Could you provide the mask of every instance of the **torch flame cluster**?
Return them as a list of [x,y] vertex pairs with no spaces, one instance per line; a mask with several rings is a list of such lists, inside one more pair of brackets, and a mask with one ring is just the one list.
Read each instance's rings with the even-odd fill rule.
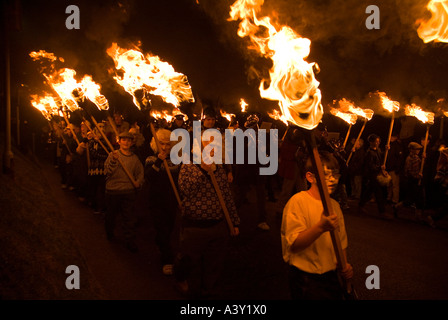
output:
[[[278,101],[282,113],[286,120],[298,126],[308,129],[314,129],[322,118],[323,110],[321,103],[321,93],[318,88],[319,84],[314,75],[314,63],[309,63],[305,61],[310,52],[310,40],[299,36],[289,26],[284,26],[278,29],[272,24],[269,17],[258,18],[257,14],[263,4],[264,0],[237,0],[231,7],[230,20],[241,20],[237,34],[241,37],[250,37],[251,43],[250,49],[256,50],[259,54],[272,60],[273,66],[269,71],[270,81],[262,80],[259,87],[260,96],[266,99]],[[267,32],[259,32],[263,30]]]
[[[79,81],[75,79],[76,71],[69,68],[62,68],[58,70],[55,70],[54,62],[58,59],[63,62],[62,58],[57,58],[53,53],[49,53],[41,50],[38,52],[31,52],[30,55],[34,60],[48,59],[50,62],[49,71],[42,72],[47,82],[56,93],[64,106],[71,111],[75,111],[79,108],[78,101],[80,100],[87,99],[93,102],[100,110],[108,110],[109,106],[108,102],[105,96],[100,93],[101,86],[93,81],[92,77],[90,75],[86,75]],[[48,95],[48,100],[50,100],[52,96]]]
[[166,102],[179,108],[181,102],[186,101],[194,102],[194,98],[192,92],[191,87],[186,76],[175,71],[173,67],[168,63],[161,60],[158,56],[148,54],[144,55],[141,51],[134,49],[125,49],[120,47],[115,43],[107,50],[107,54],[114,60],[116,70],[122,74],[113,77],[133,98],[133,102],[137,107],[141,108],[141,104],[136,96],[136,91],[141,90],[160,97]]

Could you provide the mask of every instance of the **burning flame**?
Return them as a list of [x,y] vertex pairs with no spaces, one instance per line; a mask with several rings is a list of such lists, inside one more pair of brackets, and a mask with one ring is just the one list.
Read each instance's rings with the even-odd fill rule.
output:
[[448,117],[448,111],[444,111],[443,113],[445,117]]
[[35,61],[44,58],[50,60],[51,62],[55,62],[57,60],[64,62],[64,59],[60,57],[59,58],[54,55],[53,53],[49,53],[43,50],[41,50],[37,52],[35,51],[30,53],[31,58]]
[[271,113],[268,112],[268,116],[276,120],[281,120],[283,122],[287,125],[288,125],[288,119],[282,113],[277,110],[273,110],[273,112]]
[[59,70],[56,70],[53,62],[57,60],[64,61],[62,58],[58,58],[52,53],[45,52],[43,49],[38,52],[31,52],[30,55],[35,61],[43,58],[48,59],[51,63],[49,67],[49,72],[42,72],[48,83],[61,99],[63,104],[71,111],[74,111],[79,108],[78,100],[87,98],[95,104],[99,109],[108,110],[109,106],[107,99],[100,92],[100,85],[94,82],[90,75],[86,75],[79,81],[75,79],[76,71],[69,68],[63,68]]
[[55,97],[45,92],[44,93],[43,97],[36,94],[31,95],[31,102],[32,106],[39,110],[46,119],[50,121],[53,115],[58,114],[59,107]]
[[221,116],[225,118],[230,122],[232,119],[232,117],[235,117],[235,114],[228,113],[222,110],[220,110],[220,112]]
[[134,104],[140,108],[140,103],[135,95],[136,90],[143,90],[153,95],[160,96],[166,102],[178,107],[182,101],[194,102],[192,91],[186,76],[175,71],[169,63],[161,61],[159,57],[148,54],[146,56],[140,51],[133,49],[124,49],[113,43],[111,47],[107,49],[107,53],[114,61],[116,70],[120,72],[121,76],[117,74],[114,78],[133,98]]
[[380,97],[383,108],[389,112],[391,112],[390,113],[399,111],[400,107],[400,103],[399,102],[390,100],[387,96],[385,92],[377,92],[377,93]]
[[248,105],[243,98],[241,98],[240,103],[241,108],[241,112],[244,112],[242,113],[246,112],[246,109]]
[[433,41],[448,42],[448,0],[430,0],[426,6],[427,10],[431,12],[431,17],[429,20],[425,21],[421,19],[416,22],[420,24],[417,30],[419,37],[426,43]]
[[405,110],[405,115],[408,116],[413,116],[417,118],[419,120],[424,123],[433,124],[434,122],[434,113],[430,112],[423,111],[420,107],[413,103],[410,105],[406,105]]
[[[168,122],[171,122],[177,114],[178,115],[183,114],[177,109],[175,109],[171,112],[167,111],[169,110],[155,111],[155,110],[150,112],[150,116],[156,119],[164,119]],[[188,116],[184,115],[185,118],[188,118],[186,117]]]
[[330,111],[333,115],[340,118],[348,123],[352,125],[356,124],[357,119],[357,115],[352,113],[341,112],[341,111],[335,108],[331,108]]
[[[257,13],[263,4],[264,0],[237,0],[231,7],[229,20],[241,20],[237,34],[242,37],[250,36],[251,42],[250,49],[254,49],[263,56],[272,60],[273,66],[269,71],[270,77],[269,81],[262,80],[259,87],[261,97],[271,100],[277,100],[285,120],[303,128],[314,129],[322,118],[323,110],[321,103],[321,93],[318,87],[319,83],[314,76],[314,63],[309,63],[303,60],[309,56],[311,40],[299,37],[289,26],[283,26],[279,30],[271,24],[269,17],[258,18]],[[259,32],[265,28],[265,32]]]

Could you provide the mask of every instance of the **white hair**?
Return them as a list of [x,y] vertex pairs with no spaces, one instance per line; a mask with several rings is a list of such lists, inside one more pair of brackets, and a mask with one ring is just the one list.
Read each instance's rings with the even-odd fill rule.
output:
[[[156,134],[159,141],[170,141],[172,147],[175,143],[175,141],[171,141],[170,140],[171,132],[170,130],[162,128],[161,128],[157,130]],[[158,153],[158,150],[156,142],[154,138],[154,136],[151,140],[150,145],[151,149],[155,152],[153,153]]]

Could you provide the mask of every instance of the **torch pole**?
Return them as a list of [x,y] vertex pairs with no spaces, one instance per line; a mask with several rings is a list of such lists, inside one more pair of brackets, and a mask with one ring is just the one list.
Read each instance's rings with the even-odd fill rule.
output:
[[354,149],[358,142],[362,134],[367,122],[367,118],[365,118],[364,121],[364,123],[359,133],[352,149],[346,162],[347,167],[349,163],[354,151]]
[[[66,140],[64,136],[63,130],[61,130],[56,126],[57,129],[53,130],[56,131],[56,134],[61,136],[63,143],[65,146],[69,154],[72,155],[72,151],[70,149]],[[51,122],[49,122],[50,130],[51,128]]]
[[223,198],[222,193],[220,189],[215,176],[213,170],[209,170],[208,172],[211,178],[212,183],[218,196],[219,200],[219,201],[224,212],[225,218],[227,222],[230,232],[230,233],[233,237],[235,234],[235,229],[231,220],[230,217],[228,210]]
[[[423,173],[424,164],[426,156],[427,143],[429,134],[429,125],[427,125],[427,129],[426,131],[424,144],[423,149],[421,165],[419,174],[422,175]],[[422,179],[420,177],[418,185],[421,185],[421,181]]]
[[[104,150],[109,154],[110,152],[109,151],[106,147],[101,141],[101,140],[98,139],[98,143],[100,144],[103,149]],[[88,123],[88,122],[85,118],[84,116],[84,121],[89,131],[91,131],[93,134],[93,131]]]
[[393,129],[394,123],[394,111],[392,111],[392,116],[389,130],[387,143],[383,163],[384,167],[386,164],[388,153],[390,146],[390,142]]
[[[322,203],[324,210],[324,214],[327,216],[334,214],[334,211],[331,203],[331,199],[325,179],[323,170],[323,166],[320,158],[314,134],[308,130],[302,129],[305,133],[305,141],[307,145],[309,153],[311,156],[311,161],[316,173],[316,179]],[[344,270],[347,264],[346,257],[343,252],[343,250],[340,242],[339,231],[338,229],[334,229],[336,230],[329,231],[331,236],[332,243],[340,270]],[[348,293],[352,293],[352,287],[350,282],[346,280],[346,289]]]
[[114,121],[111,116],[108,110],[107,113],[107,118],[117,138],[119,135],[119,133]]
[[348,140],[349,135],[352,127],[352,125],[350,122],[349,126],[345,139],[343,143],[342,148],[345,149],[346,144]]
[[[163,163],[171,184],[177,200],[178,202],[179,208],[183,207],[182,206],[180,197],[175,184],[170,170],[167,162],[166,159],[163,159]],[[160,145],[154,126],[152,122],[150,120],[150,125],[151,131],[157,146],[157,149],[160,150]]]
[[61,107],[61,113],[62,113],[67,125],[67,126],[71,132],[75,141],[76,141],[77,145],[79,146],[80,143],[73,129],[70,124],[66,114],[65,113],[62,109]]

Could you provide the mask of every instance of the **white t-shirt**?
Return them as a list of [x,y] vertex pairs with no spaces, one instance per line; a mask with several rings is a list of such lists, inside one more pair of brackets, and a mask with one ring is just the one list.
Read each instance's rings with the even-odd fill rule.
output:
[[[299,234],[319,222],[324,209],[321,201],[314,198],[305,190],[294,195],[287,203],[283,211],[281,231],[282,252],[284,261],[296,267],[301,270],[309,273],[320,274],[336,269],[337,261],[332,242],[330,232],[325,232],[308,247],[302,251],[296,252],[291,252],[290,248]],[[339,235],[342,249],[346,249],[348,244],[343,215],[338,202],[331,198],[331,203],[333,210],[339,217],[339,229],[334,231]]]

